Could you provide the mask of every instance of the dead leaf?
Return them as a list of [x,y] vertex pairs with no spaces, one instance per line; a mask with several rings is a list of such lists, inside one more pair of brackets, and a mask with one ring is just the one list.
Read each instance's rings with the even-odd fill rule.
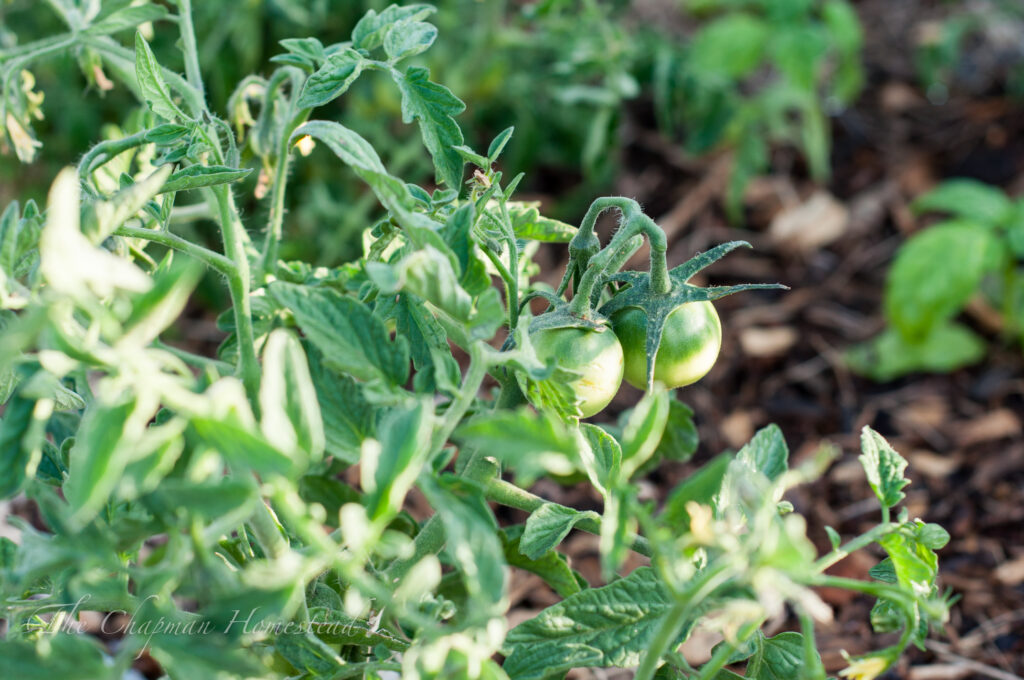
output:
[[1021,422],[1017,415],[1008,409],[1000,409],[961,424],[955,436],[959,445],[964,446],[1000,439],[1020,436],[1022,432]]
[[750,327],[741,330],[739,340],[745,354],[751,357],[763,358],[781,356],[797,342],[798,334],[794,328],[787,326],[779,327]]
[[1024,555],[998,566],[994,572],[995,577],[1002,583],[1009,586],[1016,586],[1024,582]]
[[805,252],[814,251],[838,239],[846,230],[849,223],[849,214],[847,209],[828,192],[818,191],[803,203],[791,208],[783,210],[777,214],[770,225],[769,234],[773,242]]
[[720,426],[723,435],[729,445],[734,448],[740,448],[752,438],[754,433],[754,426],[753,419],[750,413],[746,411],[737,411],[730,414],[723,419]]

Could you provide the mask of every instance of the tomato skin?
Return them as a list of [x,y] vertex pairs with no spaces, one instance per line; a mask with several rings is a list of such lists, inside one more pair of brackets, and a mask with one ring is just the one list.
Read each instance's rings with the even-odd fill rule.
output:
[[592,416],[604,409],[609,404],[621,385],[624,368],[623,348],[615,334],[610,328],[602,332],[582,328],[567,327],[546,329],[531,333],[530,338],[538,357],[544,362],[556,361],[559,367],[578,372],[581,376],[568,384],[581,400],[579,406],[583,419]]
[[[709,300],[684,304],[672,311],[666,320],[660,345],[655,358],[654,379],[671,389],[692,384],[707,374],[715,363],[721,346],[722,332],[720,318]],[[623,348],[625,363],[625,381],[640,389],[646,389],[646,313],[638,307],[627,307],[612,315],[611,322]]]

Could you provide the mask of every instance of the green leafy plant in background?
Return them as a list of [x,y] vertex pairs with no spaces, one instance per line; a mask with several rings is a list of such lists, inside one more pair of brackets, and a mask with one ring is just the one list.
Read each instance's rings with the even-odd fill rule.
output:
[[[430,48],[437,37],[431,5],[392,6],[363,16],[346,42],[325,45],[313,37],[284,41],[273,74],[243,79],[224,119],[208,107],[189,0],[176,0],[173,15],[162,5],[52,2],[70,30],[5,53],[0,68],[19,74],[46,59],[85,46],[148,108],[136,130],[100,141],[52,183],[45,211],[31,201],[9,204],[0,217],[0,499],[23,494],[38,510],[38,526],[14,519],[18,539],[0,538],[0,660],[11,677],[120,678],[141,652],[150,654],[170,678],[381,678],[390,670],[411,678],[544,678],[578,667],[637,667],[637,678],[693,678],[750,677],[824,677],[813,628],[832,614],[813,588],[833,586],[876,598],[871,623],[879,633],[900,633],[894,644],[850,661],[845,676],[873,679],[947,617],[949,598],[936,590],[937,557],[949,535],[900,511],[906,463],[875,431],[864,429],[861,462],[882,510],[878,525],[846,541],[830,528],[831,550],[819,555],[785,492],[819,475],[834,455],[828,448],[793,469],[779,428],[766,427],[738,452],[720,454],[675,488],[659,509],[640,499],[636,477],[665,458],[686,460],[697,447],[691,411],[654,379],[663,330],[679,307],[770,285],[699,288],[689,278],[743,243],[727,243],[669,269],[664,232],[629,198],[597,199],[578,230],[512,198],[521,178],[506,179],[493,165],[513,139],[509,128],[479,152],[457,125],[463,102],[408,58]],[[285,198],[296,151],[335,158],[338,180],[366,185],[387,216],[364,225],[362,257],[331,268],[280,258]],[[533,340],[549,329],[606,335],[609,347],[636,341],[616,336],[606,317],[636,309],[645,316],[646,395],[613,426],[580,422],[587,387],[565,351],[540,359]],[[397,178],[365,137],[338,122],[308,119],[362,78],[398,88],[402,121],[418,130],[440,187],[432,191]],[[179,318],[204,268],[218,275],[231,302],[219,322],[228,335],[215,357],[197,355],[160,340]],[[508,631],[508,569],[535,572],[562,600]],[[527,490],[533,481],[548,476],[586,479],[604,500],[601,514],[548,502]],[[557,548],[573,528],[599,534],[605,585],[589,584]],[[265,225],[245,224],[235,193],[252,170],[239,164],[245,152],[259,158],[270,207]],[[140,31],[131,50],[114,37],[151,20],[156,36],[176,24],[186,76],[164,68]],[[556,291],[534,281],[533,254],[541,242],[569,244],[570,266]],[[825,574],[834,563],[873,544],[887,553],[866,582]],[[81,611],[125,613],[112,645],[76,630]],[[698,627],[723,634],[709,661],[694,668],[676,649]],[[175,216],[200,211],[212,216],[222,243],[215,249],[185,237]],[[622,213],[621,229],[602,247],[592,228],[606,209]],[[789,608],[797,614],[801,630],[767,637],[760,629]],[[413,488],[432,506],[430,518],[419,523],[403,508]],[[529,512],[523,524],[499,526],[489,502]],[[646,240],[651,248],[649,272],[619,270]],[[623,574],[631,550],[650,563]],[[527,302],[544,299],[550,310],[533,318]]]
[[831,142],[828,117],[852,102],[862,88],[863,74],[860,59],[863,37],[859,21],[851,5],[844,0],[689,0],[684,4],[699,17],[706,17],[683,50],[668,42],[656,50],[652,78],[661,126],[672,132],[682,128],[687,149],[699,154],[722,146],[736,150],[726,204],[733,219],[741,218],[743,192],[750,179],[768,169],[772,145],[785,144],[797,147],[806,158],[811,176],[820,181],[828,178]]
[[949,218],[919,231],[902,245],[887,276],[883,311],[889,326],[877,337],[850,350],[846,356],[854,370],[878,380],[887,380],[917,371],[947,372],[981,360],[986,354],[986,342],[968,327],[954,320],[971,300],[977,297],[999,310],[1005,338],[1021,338],[1024,326],[1024,201],[1008,198],[1000,189],[972,180],[958,179],[945,182],[916,200],[912,206],[916,212],[945,214]]
[[[807,156],[816,178],[827,177],[829,145],[828,117],[852,99],[860,86],[860,29],[855,15],[839,0],[823,3],[701,3],[673,12],[682,27],[650,28],[650,22],[637,23],[632,3],[555,0],[523,5],[506,1],[446,0],[437,22],[449,40],[414,59],[475,104],[462,121],[464,129],[482,138],[515,124],[519,143],[502,157],[504,168],[538,177],[558,176],[566,188],[548,199],[552,216],[577,219],[592,196],[614,182],[632,100],[654,98],[664,129],[697,155],[718,148],[735,148],[737,161],[728,199],[730,214],[739,219],[743,189],[750,178],[766,170],[771,147],[794,144]],[[382,2],[295,2],[287,0],[253,4],[207,1],[196,6],[197,52],[207,71],[207,98],[223,111],[236,84],[264,66],[278,39],[312,30],[325,41],[342,40],[366,9],[383,10]],[[43,160],[54,172],[83,149],[97,126],[131,104],[123,92],[110,88],[110,76],[93,45],[78,44],[76,61],[50,61],[34,70],[61,116],[36,120],[38,89],[10,70],[10,85],[25,89],[20,102],[11,102],[19,125],[32,135],[32,126],[50,131],[51,152]],[[307,237],[286,243],[290,256],[327,262],[358,255],[351,247],[363,223],[380,215],[369,194],[328,182],[329,170],[316,159],[295,170],[302,176],[288,202],[295,229]],[[425,181],[433,171],[418,152],[417,139],[387,113],[401,110],[399,94],[372,81],[356,81],[344,106],[325,107],[324,116],[349,126],[361,121],[363,135],[392,162],[393,170],[415,181]],[[59,29],[26,0],[16,0],[2,9],[11,30],[38,37]],[[102,107],[76,107],[77,87],[67,88],[77,68],[104,97]],[[154,53],[177,60],[172,43],[155,37]],[[40,198],[46,191],[40,177],[33,186]],[[7,33],[0,44],[16,44],[14,33]],[[22,185],[27,180],[12,174],[8,180]]]

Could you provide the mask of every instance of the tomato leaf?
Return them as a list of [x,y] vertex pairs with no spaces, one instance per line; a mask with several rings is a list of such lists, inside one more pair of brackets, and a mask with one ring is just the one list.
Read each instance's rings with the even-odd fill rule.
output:
[[461,186],[464,163],[460,155],[453,147],[463,144],[463,133],[453,118],[465,110],[465,104],[447,88],[429,80],[429,71],[421,67],[411,67],[403,74],[397,71],[391,71],[402,94],[402,105],[403,121],[408,124],[418,120],[423,141],[434,161],[437,178],[456,190]]
[[355,50],[348,48],[328,56],[322,66],[306,80],[296,103],[299,108],[313,108],[325,105],[345,92],[360,75],[367,61]]
[[579,521],[586,519],[600,520],[596,512],[581,512],[553,503],[545,503],[531,513],[527,520],[524,532],[520,540],[520,551],[529,559],[538,559],[545,553],[557,547]]
[[[588,667],[628,667],[637,665],[651,646],[655,633],[672,605],[671,597],[652,569],[642,566],[626,577],[600,588],[585,590],[569,597],[509,631],[505,641],[506,660],[504,669],[509,676],[523,680],[544,678],[573,668]],[[685,621],[677,638],[679,644],[686,638],[694,622],[692,617]]]
[[281,282],[275,282],[268,287],[269,293],[282,307],[290,311],[306,336],[323,354],[326,360],[343,372],[363,381],[379,380],[390,386],[404,386],[409,374],[409,351],[405,338],[391,339],[387,329],[365,304],[326,288],[316,288]]
[[862,453],[859,458],[864,468],[870,486],[884,507],[890,508],[898,504],[906,496],[901,490],[911,482],[903,476],[908,462],[895,451],[881,435],[866,425],[862,430],[861,441]]
[[168,121],[189,120],[188,116],[181,110],[173,100],[168,87],[163,77],[160,66],[148,43],[141,33],[136,33],[135,46],[135,63],[136,75],[141,91],[146,102],[153,112]]

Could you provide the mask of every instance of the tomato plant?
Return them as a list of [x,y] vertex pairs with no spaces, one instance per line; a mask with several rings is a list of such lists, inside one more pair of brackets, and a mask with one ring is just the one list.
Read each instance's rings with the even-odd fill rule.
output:
[[[869,427],[862,432],[861,461],[881,511],[878,524],[845,539],[829,528],[830,547],[820,554],[785,492],[820,474],[835,454],[829,448],[793,467],[780,429],[765,427],[742,449],[715,457],[672,490],[660,508],[640,498],[639,477],[664,457],[692,454],[695,431],[687,408],[655,380],[658,344],[675,310],[741,292],[779,289],[775,283],[699,288],[690,278],[744,243],[725,243],[669,269],[665,232],[629,198],[598,198],[577,227],[543,217],[536,205],[514,200],[518,183],[496,167],[514,132],[505,129],[481,151],[457,123],[466,105],[413,60],[438,39],[431,5],[415,4],[367,12],[348,40],[327,46],[314,37],[284,40],[274,71],[241,79],[224,117],[208,104],[189,0],[160,4],[53,1],[68,31],[0,51],[8,141],[24,162],[41,150],[17,118],[43,101],[16,85],[42,60],[82,50],[139,99],[140,108],[54,178],[45,207],[13,201],[0,215],[0,497],[31,506],[33,522],[12,520],[13,536],[0,538],[0,669],[5,677],[122,678],[140,655],[148,655],[168,678],[504,678],[545,678],[581,667],[637,667],[636,677],[713,678],[746,661],[748,678],[825,677],[813,632],[832,613],[815,589],[832,586],[875,598],[871,621],[878,633],[899,633],[893,643],[850,662],[846,675],[874,677],[946,619],[950,600],[937,587],[937,555],[949,535],[901,510],[907,462]],[[335,158],[336,180],[361,186],[386,216],[363,225],[361,258],[325,266],[281,257],[291,233],[284,200],[297,169],[311,152]],[[329,118],[333,103],[362,78],[398,89],[403,123],[415,126],[435,171],[431,186],[405,182],[360,132]],[[613,361],[598,399],[580,388],[580,344],[593,348],[601,366],[618,342],[606,319],[633,307],[645,315],[645,395],[612,426],[580,422],[619,382]],[[180,343],[181,317],[201,282],[222,287],[226,304],[216,322],[225,337],[215,354]],[[509,570],[535,573],[560,601],[509,629]],[[556,504],[530,491],[533,480],[583,478],[602,500],[601,513]],[[592,583],[579,574],[558,547],[573,529],[598,534],[603,575]],[[178,37],[184,76],[159,63],[142,29],[127,47],[120,36],[150,22],[155,36]],[[534,255],[543,243],[568,249],[569,265],[557,290],[538,280]],[[886,553],[866,581],[831,575],[829,567],[871,544]],[[677,649],[698,627],[723,634],[708,660],[695,667]],[[619,211],[621,226],[604,246],[593,231],[600,213]],[[762,627],[792,610],[800,628],[768,637]],[[621,269],[645,241],[651,250],[648,272]],[[495,504],[527,512],[525,522],[499,524]],[[74,624],[84,611],[104,620],[101,636]],[[237,198],[249,190],[263,202],[261,211],[240,211]],[[551,309],[533,318],[528,303],[539,296]],[[216,247],[198,237],[203,226],[217,233]],[[646,565],[627,570],[630,552]]]

